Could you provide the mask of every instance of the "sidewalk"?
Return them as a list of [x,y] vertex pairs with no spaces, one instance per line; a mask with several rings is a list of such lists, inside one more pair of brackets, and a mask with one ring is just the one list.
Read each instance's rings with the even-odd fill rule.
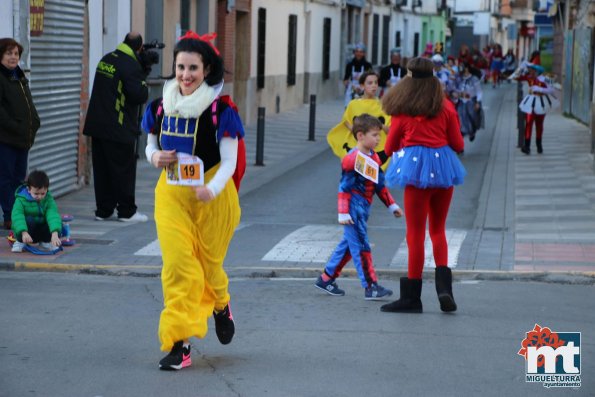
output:
[[[590,133],[587,127],[558,113],[550,114],[545,119],[544,154],[526,156],[517,149],[516,110],[515,90],[511,87],[501,87],[497,93],[503,99],[489,111],[498,112],[493,125],[494,133],[489,162],[483,180],[474,227],[469,232],[461,253],[460,262],[467,260],[471,265],[457,269],[461,276],[468,270],[468,277],[519,278],[519,274],[507,274],[512,271],[544,277],[545,272],[580,272],[590,277],[595,276],[595,176],[592,156],[589,152]],[[132,225],[114,221],[100,222],[93,220],[94,196],[93,187],[89,186],[58,199],[60,212],[75,215],[72,228],[77,244],[54,256],[39,256],[26,253],[12,254],[5,244],[0,245],[0,269],[34,269],[81,270],[99,272],[123,272],[152,275],[160,273],[161,257],[132,255],[140,248],[157,238],[153,221],[154,186],[160,172],[142,159],[138,162],[137,203],[140,211],[149,215],[150,222]],[[246,195],[327,150],[326,133],[340,118],[343,111],[342,100],[336,100],[317,104],[316,141],[308,142],[309,106],[305,105],[297,109],[267,116],[265,126],[264,166],[255,166],[256,126],[246,126],[246,140],[248,167],[239,195]],[[278,269],[249,267],[237,270],[239,275],[276,274],[309,276],[311,270],[298,268]],[[394,270],[388,277],[398,277],[403,271]],[[476,258],[483,258],[478,264]]]
[[[142,246],[156,239],[155,225],[153,220],[154,206],[154,189],[161,170],[155,169],[144,158],[144,151],[140,151],[143,156],[138,162],[136,192],[136,200],[139,211],[149,216],[149,223],[129,224],[113,220],[100,222],[94,219],[95,200],[92,184],[56,200],[61,213],[73,215],[72,234],[77,243],[56,255],[41,256],[27,253],[11,253],[8,244],[0,243],[0,269],[24,268],[31,269],[39,268],[50,269],[46,264],[52,264],[51,269],[58,270],[69,270],[93,268],[108,272],[125,267],[132,273],[159,273],[161,268],[161,259],[157,257],[132,255],[137,250],[129,247]],[[339,99],[317,104],[316,115],[315,141],[308,141],[309,117],[310,105],[304,105],[296,109],[276,114],[268,114],[265,121],[264,158],[264,166],[256,166],[256,125],[245,126],[247,158],[247,169],[241,185],[240,196],[246,195],[328,149],[326,134],[340,119],[344,109],[343,101]],[[8,232],[1,230],[0,238],[4,239]]]

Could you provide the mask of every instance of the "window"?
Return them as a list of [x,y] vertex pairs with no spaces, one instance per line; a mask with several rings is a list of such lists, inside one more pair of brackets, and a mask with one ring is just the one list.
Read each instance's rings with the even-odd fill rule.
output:
[[296,84],[296,64],[297,42],[297,15],[289,15],[288,47],[288,55],[287,78],[287,84],[291,86]]
[[389,52],[389,36],[390,16],[388,15],[384,15],[383,18],[382,44],[381,49],[382,47],[381,54],[381,64],[388,64]]
[[395,36],[395,47],[401,47],[401,31],[396,31]]
[[258,10],[257,43],[257,89],[261,89],[265,87],[265,60],[266,38],[266,9],[260,7]]
[[331,35],[331,18],[324,18],[323,27],[323,39],[322,70],[322,79],[327,81],[330,77],[330,57]]
[[373,15],[372,47],[372,64],[375,65],[378,63],[378,58],[379,36],[379,17],[378,13]]

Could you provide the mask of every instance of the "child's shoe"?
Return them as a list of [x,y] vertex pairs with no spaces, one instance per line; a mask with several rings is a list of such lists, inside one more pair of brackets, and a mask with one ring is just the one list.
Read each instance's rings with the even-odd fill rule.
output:
[[337,285],[334,279],[330,279],[327,281],[322,280],[322,275],[320,276],[319,276],[315,284],[316,287],[324,291],[333,296],[343,296],[345,295],[345,291],[340,289]]
[[218,312],[213,312],[215,323],[216,333],[219,340],[221,344],[225,345],[230,343],[234,335],[235,331],[235,326],[229,304],[228,303],[222,311]]
[[42,242],[39,244],[42,249],[48,251],[52,251],[54,248],[51,242]]
[[169,354],[159,361],[159,368],[162,370],[179,370],[183,368],[188,367],[192,364],[191,360],[190,351],[191,349],[189,344],[186,348],[183,345],[183,341],[179,341],[174,344],[172,349]]
[[15,241],[12,246],[11,251],[17,253],[22,252],[26,244],[18,241]]
[[378,300],[392,295],[392,290],[385,288],[381,286],[376,283],[374,283],[370,286],[365,288],[365,300]]

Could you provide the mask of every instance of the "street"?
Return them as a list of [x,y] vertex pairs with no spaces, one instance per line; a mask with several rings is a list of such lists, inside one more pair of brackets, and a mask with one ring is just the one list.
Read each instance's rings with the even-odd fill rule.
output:
[[[393,314],[379,312],[380,302],[364,301],[358,283],[353,279],[341,281],[348,294],[344,297],[331,297],[314,288],[312,279],[232,279],[230,286],[237,335],[229,346],[220,346],[212,329],[203,341],[193,340],[193,366],[176,373],[159,371],[156,364],[163,354],[159,351],[156,331],[162,303],[160,282],[158,278],[119,277],[67,274],[0,272],[0,289],[2,331],[0,335],[0,397],[29,396],[206,396],[211,397],[244,396],[306,397],[323,395],[342,396],[382,395],[386,396],[429,395],[452,396],[592,396],[595,392],[594,362],[595,346],[591,330],[595,320],[592,304],[595,294],[594,286],[524,282],[456,282],[453,289],[460,309],[452,315],[440,312],[432,281],[423,284],[424,314]],[[578,389],[546,389],[539,383],[525,383],[525,359],[517,354],[525,335],[536,323],[553,331],[582,331],[582,386]],[[397,288],[396,282],[390,281],[387,286]]]
[[[591,395],[595,393],[593,338],[589,333],[595,321],[592,304],[595,293],[592,274],[593,256],[587,253],[594,240],[592,234],[595,215],[591,206],[595,186],[593,172],[578,164],[579,155],[567,161],[564,150],[584,149],[582,130],[574,132],[566,119],[551,117],[545,156],[523,156],[515,147],[513,87],[485,91],[486,127],[472,144],[468,142],[462,160],[468,172],[465,184],[457,188],[447,223],[449,262],[455,276],[454,294],[460,309],[453,315],[441,314],[434,290],[431,245],[426,244],[426,267],[422,295],[423,315],[400,315],[379,312],[380,302],[366,302],[350,263],[338,284],[348,292],[345,297],[333,298],[314,288],[314,280],[343,233],[336,219],[336,194],[340,175],[339,162],[326,146],[325,133],[340,117],[341,105],[322,104],[315,142],[307,142],[303,133],[304,111],[272,117],[267,123],[266,167],[249,166],[241,192],[242,219],[228,252],[225,265],[231,277],[230,288],[237,333],[231,345],[221,346],[212,332],[203,341],[193,340],[193,366],[178,373],[164,373],[156,368],[161,356],[156,332],[163,299],[158,276],[162,263],[153,221],[136,224],[93,221],[93,186],[57,199],[62,212],[74,215],[71,234],[78,243],[53,257],[11,253],[7,245],[1,247],[3,270],[36,270],[38,272],[1,272],[0,396],[154,396],[167,395],[212,396],[358,396],[372,393],[389,396],[412,395],[483,395],[490,396]],[[542,384],[525,382],[525,359],[517,354],[526,335],[537,324],[557,332],[581,332],[582,387],[575,389],[544,388]],[[370,240],[381,283],[398,294],[398,277],[406,271],[405,221],[391,216],[376,197],[369,222]],[[142,212],[153,214],[154,186],[158,171],[140,160],[137,184],[137,201]],[[567,145],[558,145],[554,128],[567,128]],[[249,130],[247,144],[252,157],[253,130]],[[395,199],[402,205],[402,191],[393,188]],[[533,258],[520,249],[533,244]],[[541,182],[547,189],[535,188]]]

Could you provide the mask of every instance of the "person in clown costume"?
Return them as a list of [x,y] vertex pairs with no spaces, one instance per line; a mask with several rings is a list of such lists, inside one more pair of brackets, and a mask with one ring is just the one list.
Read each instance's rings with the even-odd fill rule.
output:
[[521,66],[522,74],[512,76],[514,79],[527,82],[529,87],[528,93],[523,99],[519,105],[519,109],[526,114],[525,119],[525,129],[524,134],[525,138],[524,145],[520,150],[529,156],[533,124],[535,124],[536,130],[536,141],[537,153],[542,154],[543,150],[542,141],[544,121],[546,113],[552,109],[559,106],[559,102],[555,95],[555,90],[553,86],[543,74],[545,70],[541,65],[524,62]]
[[327,141],[333,152],[337,156],[342,159],[346,156],[349,151],[358,144],[352,132],[352,124],[355,117],[366,113],[378,118],[382,122],[383,126],[381,134],[380,142],[376,149],[384,171],[388,164],[388,159],[384,152],[384,146],[390,123],[390,118],[382,109],[381,103],[377,96],[379,76],[374,72],[365,72],[360,77],[359,81],[364,90],[363,97],[350,101],[345,111],[340,122],[327,133]]
[[143,119],[143,128],[150,132],[146,149],[147,160],[157,168],[163,168],[155,190],[155,219],[158,237],[163,257],[162,280],[164,307],[160,317],[158,333],[162,351],[170,352],[159,362],[159,368],[165,370],[178,370],[191,365],[190,337],[203,338],[207,335],[207,319],[214,316],[217,337],[222,344],[230,343],[235,331],[235,327],[229,303],[228,278],[223,268],[223,263],[229,244],[240,219],[240,210],[238,192],[232,176],[237,172],[238,154],[244,132],[241,120],[231,101],[219,97],[223,84],[224,63],[217,50],[210,42],[216,34],[200,36],[190,31],[179,39],[174,49],[174,78],[164,84],[162,102],[157,101],[148,106]]

